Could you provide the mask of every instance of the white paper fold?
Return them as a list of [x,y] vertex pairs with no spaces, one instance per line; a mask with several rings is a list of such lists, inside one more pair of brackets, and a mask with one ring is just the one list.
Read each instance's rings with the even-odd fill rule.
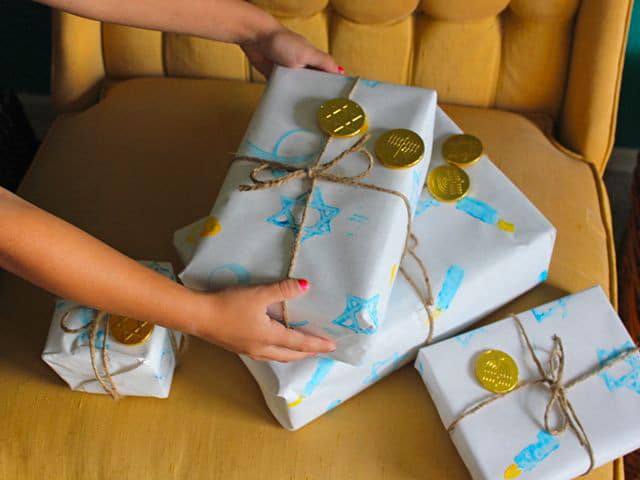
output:
[[[103,373],[101,350],[105,342],[109,357],[109,367],[116,387],[119,393],[125,396],[148,396],[166,398],[169,394],[176,361],[168,330],[156,325],[149,339],[141,345],[123,345],[109,337],[105,339],[103,326],[98,332],[95,343],[98,352],[97,361],[99,371]],[[91,322],[97,313],[94,309],[80,306],[72,301],[59,299],[56,303],[55,309],[42,357],[72,389],[92,393],[106,393],[95,376],[91,363],[89,344],[89,329],[76,333],[66,333],[60,326],[61,319],[67,312],[72,311],[64,323],[71,328],[78,328]],[[141,263],[169,278],[176,280],[170,263],[142,261]],[[174,332],[177,343],[181,342],[181,333]]]
[[[544,411],[551,394],[546,386],[538,385],[521,389],[463,419],[452,433],[452,438],[474,479],[522,478],[560,480],[577,477],[587,470],[590,458],[573,432],[569,431],[555,437],[544,431]],[[518,315],[540,360],[546,364],[552,345],[552,335],[561,337],[565,354],[564,378],[566,383],[633,346],[631,339],[599,286],[532,309]],[[507,353],[517,362],[522,382],[540,377],[513,319],[509,318],[420,350],[416,364],[446,426],[450,425],[466,408],[491,395],[479,385],[473,373],[473,366],[476,356],[487,349],[498,349]],[[595,452],[596,467],[640,447],[640,355],[633,355],[605,372],[588,379],[566,392]]]
[[[394,195],[321,180],[316,181],[293,277],[308,279],[315,288],[303,297],[289,302],[289,320],[294,327],[315,334],[335,338],[338,346],[333,358],[358,364],[381,325],[406,239],[407,211],[404,202]],[[266,190],[239,192],[238,185],[250,183],[249,174],[256,164],[238,160],[232,164],[210,215],[211,228],[201,241],[194,256],[180,276],[186,285],[200,290],[213,290],[233,285],[271,282],[285,278],[291,258],[292,246],[308,193],[309,181],[300,179]],[[346,95],[356,79],[307,70],[277,68],[271,78],[239,149],[239,153],[303,167],[310,165],[320,152],[326,136],[317,127],[317,111],[324,101]],[[373,153],[376,140],[384,132],[393,128],[408,128],[419,134],[426,145],[423,160],[412,169],[390,170],[376,162],[369,176],[361,181],[401,192],[409,198],[414,210],[427,172],[433,139],[436,94],[431,90],[360,80],[351,96],[366,111],[371,138],[366,147]],[[338,175],[356,175],[367,165],[361,154],[354,152],[329,172]],[[325,164],[353,144],[358,138],[335,139],[331,141],[320,162]]]
[[[509,301],[545,279],[555,237],[555,230],[526,197],[484,156],[476,165],[468,169],[472,183],[470,198],[475,199],[476,210],[453,204],[436,204],[425,189],[420,198],[414,226],[420,240],[418,252],[427,263],[436,298],[435,331],[437,339],[449,335]],[[403,277],[399,275],[391,295],[389,312],[379,332],[367,346],[368,350],[360,367],[324,359],[307,359],[289,364],[255,362],[243,357],[245,363],[256,378],[274,415],[285,428],[297,429],[323,414],[414,358],[416,350],[426,340],[428,332],[426,314],[418,297]],[[176,232],[174,243],[183,261],[189,262],[205,224],[204,219]],[[442,163],[441,146],[444,138],[461,131],[442,111],[437,110],[432,168]],[[496,225],[503,218],[502,229]]]

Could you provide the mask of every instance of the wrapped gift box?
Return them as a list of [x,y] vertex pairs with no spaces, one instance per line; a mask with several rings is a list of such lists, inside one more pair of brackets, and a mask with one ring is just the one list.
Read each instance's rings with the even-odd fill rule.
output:
[[[181,334],[156,325],[145,342],[137,345],[125,345],[113,339],[111,334],[105,338],[104,321],[98,330],[94,343],[97,352],[96,359],[99,372],[104,373],[101,351],[106,347],[108,355],[108,366],[118,393],[122,395],[147,396],[166,398],[169,394],[176,361],[175,354],[170,335],[173,334],[177,346],[182,342]],[[91,363],[89,343],[90,338],[89,327],[74,333],[64,332],[60,322],[67,313],[64,323],[69,329],[77,329],[90,324],[98,314],[96,310],[82,306],[68,300],[58,299],[55,308],[42,358],[72,389],[92,393],[106,393],[97,379]],[[166,262],[146,262],[141,263],[169,278],[176,281],[171,264]]]
[[[581,445],[575,431],[569,430],[554,436],[544,428],[544,412],[551,397],[549,387],[540,383],[519,388],[461,419],[451,433],[452,439],[474,479],[520,478],[562,480],[576,477],[586,472],[590,464],[587,449]],[[561,384],[566,385],[578,377],[591,372],[635,346],[601,288],[595,287],[517,315],[539,360],[546,367],[553,348],[552,335],[560,338],[564,351],[564,369]],[[518,365],[520,382],[534,381],[541,377],[515,319],[509,318],[420,350],[416,365],[436,405],[444,425],[448,427],[467,409],[492,395],[479,384],[474,375],[474,362],[479,354],[488,349],[496,349],[507,353]],[[594,452],[594,468],[640,447],[640,356],[636,353],[566,389],[566,394]],[[556,406],[552,411],[549,428],[553,429],[559,424],[560,416]]]
[[[542,281],[546,276],[555,237],[555,230],[494,165],[485,157],[469,170],[472,181],[472,197],[488,211],[502,212],[512,227],[498,228],[495,222],[483,221],[451,204],[435,204],[425,189],[420,199],[414,227],[420,238],[419,253],[427,259],[436,298],[434,309],[436,337],[443,337],[471,323],[484,313],[495,309]],[[425,342],[429,331],[424,307],[408,282],[400,275],[392,292],[389,313],[377,336],[381,341],[371,345],[367,356],[359,367],[322,358],[307,359],[289,364],[256,362],[244,357],[244,361],[258,381],[270,409],[281,424],[288,429],[300,428],[414,358],[417,348]],[[206,218],[175,233],[174,243],[183,261],[188,262],[199,240],[208,230]],[[460,130],[442,111],[438,109],[435,130],[436,145]],[[435,166],[441,163],[440,148],[435,147],[432,161]]]
[[[376,140],[389,129],[406,128],[418,133],[424,141],[425,150],[422,161],[412,168],[398,170],[386,168],[376,161],[369,175],[362,182],[403,193],[411,202],[411,213],[400,198],[391,194],[319,179],[313,191],[292,277],[308,279],[315,288],[302,298],[288,302],[290,326],[318,335],[335,338],[338,345],[334,358],[351,363],[358,363],[381,325],[407,236],[408,212],[412,217],[426,175],[431,155],[436,99],[434,91],[359,79],[350,97],[365,110],[370,136],[366,146],[373,154]],[[256,191],[239,191],[239,185],[252,184],[249,174],[257,165],[244,159],[232,163],[209,218],[207,229],[192,259],[180,276],[185,285],[202,290],[213,290],[234,285],[272,282],[286,277],[291,258],[294,236],[298,231],[310,184],[309,179],[295,179],[283,185]],[[320,153],[327,137],[316,124],[319,107],[328,100],[347,96],[356,79],[314,71],[277,68],[272,75],[239,149],[239,154],[274,161],[301,168],[311,166]],[[363,171],[368,163],[361,153],[352,153],[328,172],[340,176],[353,176]],[[358,137],[332,139],[319,162],[327,163],[356,142]],[[282,178],[284,171],[262,172],[266,178]]]

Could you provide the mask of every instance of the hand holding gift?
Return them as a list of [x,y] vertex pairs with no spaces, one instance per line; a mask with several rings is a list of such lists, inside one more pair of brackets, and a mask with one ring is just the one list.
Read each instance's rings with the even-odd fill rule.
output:
[[[283,303],[282,311],[271,313],[289,326],[313,335],[332,338],[339,345],[332,357],[350,363],[359,363],[381,325],[401,259],[406,251],[413,217],[430,159],[436,102],[435,91],[308,71],[277,68],[273,73],[209,217],[207,234],[203,235],[194,256],[180,276],[188,287],[206,291],[237,285],[264,284],[286,278],[306,278],[316,287],[302,298]],[[394,157],[387,166],[374,160],[371,153],[380,140],[387,140],[393,155],[415,154],[417,159],[399,165]],[[419,142],[405,135],[406,130],[412,130]],[[391,130],[401,130],[395,135],[387,133]]]

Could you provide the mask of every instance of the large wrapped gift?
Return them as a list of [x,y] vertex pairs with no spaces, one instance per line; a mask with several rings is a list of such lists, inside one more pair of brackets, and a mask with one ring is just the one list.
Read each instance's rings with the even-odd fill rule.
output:
[[[476,319],[483,313],[497,308],[543,280],[550,260],[556,231],[492,163],[485,157],[469,170],[472,181],[472,198],[487,211],[501,211],[512,227],[496,228],[496,222],[484,221],[453,205],[436,205],[426,191],[422,193],[414,228],[420,239],[418,253],[428,259],[436,301],[433,310],[436,336],[440,337],[458,330]],[[392,292],[389,311],[377,337],[381,340],[372,345],[361,366],[353,366],[326,358],[312,358],[288,364],[273,362],[258,362],[242,357],[261,387],[269,407],[284,428],[297,429],[323,414],[414,358],[416,350],[428,339],[430,330],[423,304],[406,279],[399,275]],[[208,230],[205,218],[177,232],[174,242],[181,257],[185,262],[189,260],[197,243]],[[436,145],[459,130],[443,112],[438,109],[436,125]],[[439,147],[434,150],[433,162],[436,166],[441,162]]]
[[[181,334],[159,326],[122,317],[117,317],[82,306],[68,300],[57,300],[42,358],[72,389],[92,393],[109,393],[115,398],[122,396],[149,396],[163,398],[168,397],[176,364],[176,356],[185,340]],[[169,278],[176,280],[171,264],[166,262],[143,262],[144,265]]]
[[[290,301],[284,314],[274,311],[273,316],[282,317],[289,326],[336,340],[338,347],[333,357],[351,363],[357,363],[380,328],[397,270],[408,240],[408,229],[427,172],[432,146],[436,96],[434,91],[303,70],[277,68],[272,75],[239,149],[239,155],[232,164],[208,220],[206,232],[194,256],[180,276],[187,286],[202,290],[213,290],[234,285],[270,282],[287,277],[308,279],[314,287],[305,297]],[[374,160],[369,172],[367,156],[361,147],[373,153],[375,144],[383,133],[400,127],[418,133],[425,145],[422,160],[411,168],[391,169]],[[361,106],[365,113],[370,137],[368,141],[361,135],[349,138],[328,137],[318,126],[318,111],[324,101],[348,97]],[[405,146],[399,138],[396,148],[417,148],[416,144]],[[341,157],[353,147],[355,152]]]
[[595,287],[420,350],[416,365],[459,452],[474,479],[522,478],[556,480],[573,478],[640,447],[640,354],[600,287]]

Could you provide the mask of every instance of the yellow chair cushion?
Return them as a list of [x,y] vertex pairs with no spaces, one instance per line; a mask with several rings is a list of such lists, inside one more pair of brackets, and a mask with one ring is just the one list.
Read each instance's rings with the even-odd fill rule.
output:
[[[285,431],[272,418],[253,379],[235,355],[196,339],[176,375],[170,399],[128,398],[114,403],[109,397],[72,392],[40,359],[53,308],[52,296],[4,272],[0,276],[0,438],[0,479],[184,478],[195,479],[295,478],[342,479],[414,478],[463,479],[469,478],[417,373],[408,366],[296,433]],[[231,157],[237,147],[262,90],[259,84],[220,80],[140,79],[115,84],[100,103],[84,112],[60,117],[49,133],[20,190],[24,197],[81,227],[136,259],[170,260],[179,265],[171,243],[172,231],[208,213]],[[601,182],[593,167],[558,148],[535,123],[513,113],[467,107],[446,107],[447,112],[466,130],[482,138],[494,162],[512,179],[558,228],[558,241],[548,281],[493,315],[493,319],[511,310],[519,311],[598,283],[613,294],[611,228]],[[619,464],[606,465],[588,475],[589,480],[621,478]]]
[[[434,88],[443,102],[503,109],[511,111],[545,113],[553,117],[558,125],[557,133],[563,144],[578,152],[603,172],[612,146],[619,88],[632,0],[553,0],[387,0],[383,1],[351,0],[252,0],[255,4],[279,17],[285,25],[310,39],[317,47],[330,52],[349,74]],[[88,107],[98,99],[96,85],[115,79],[156,76],[231,79],[262,82],[262,76],[249,66],[246,58],[237,46],[186,36],[112,25],[59,13],[54,15],[53,96],[60,109],[70,111]]]

